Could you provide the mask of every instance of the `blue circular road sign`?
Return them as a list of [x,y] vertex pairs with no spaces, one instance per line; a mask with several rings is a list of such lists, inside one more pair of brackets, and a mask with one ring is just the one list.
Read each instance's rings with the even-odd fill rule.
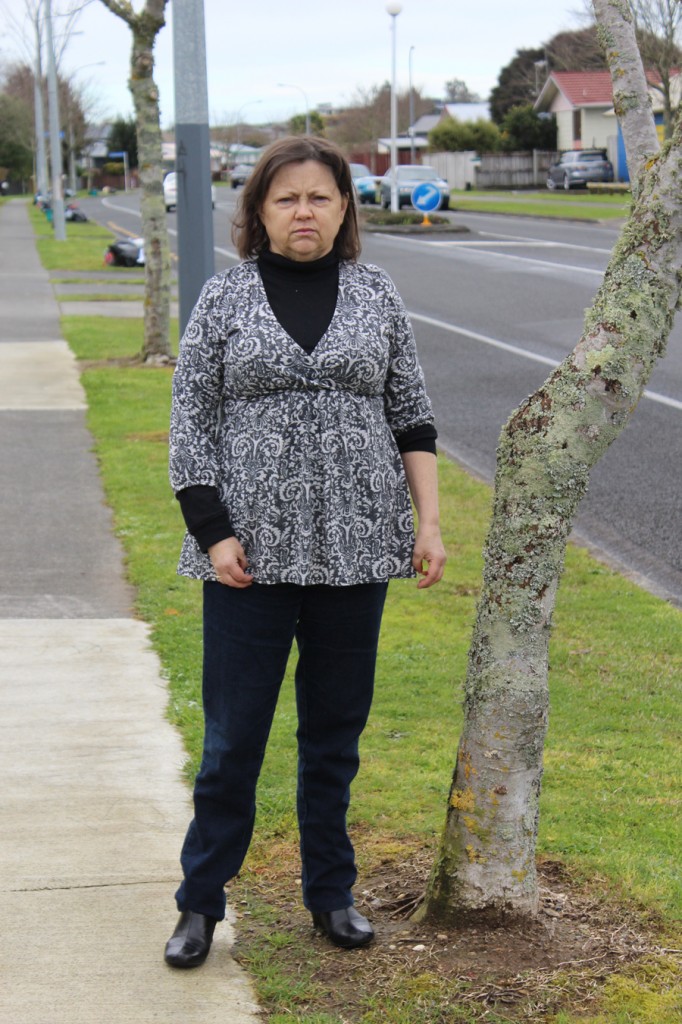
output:
[[422,182],[414,188],[411,194],[411,201],[413,206],[421,212],[426,213],[432,212],[440,206],[441,200],[441,194],[439,188],[431,182]]

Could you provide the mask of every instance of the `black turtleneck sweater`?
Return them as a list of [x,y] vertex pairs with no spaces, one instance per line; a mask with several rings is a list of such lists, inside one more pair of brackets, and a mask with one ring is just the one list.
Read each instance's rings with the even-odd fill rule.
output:
[[[268,251],[259,256],[257,262],[269,304],[282,327],[307,353],[311,352],[329,327],[336,307],[339,275],[339,259],[334,251],[315,261],[295,261]],[[177,495],[189,533],[195,537],[202,551],[206,552],[213,544],[235,535],[229,517],[221,501],[217,490],[214,486],[198,485],[180,490]],[[401,453],[408,451],[421,450],[435,453],[437,432],[431,424],[416,427],[396,437],[396,442]]]

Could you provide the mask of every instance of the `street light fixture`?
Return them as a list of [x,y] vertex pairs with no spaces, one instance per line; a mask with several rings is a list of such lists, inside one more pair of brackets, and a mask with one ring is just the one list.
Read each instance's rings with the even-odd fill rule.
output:
[[56,73],[54,44],[52,26],[52,15],[51,0],[45,0],[45,16],[47,47],[47,65],[51,166],[52,188],[52,212],[55,241],[66,241],[65,213],[62,186],[62,159],[60,134],[57,77]]
[[391,137],[391,212],[398,212],[399,208],[398,201],[397,172],[397,104],[396,81],[396,20],[402,9],[402,4],[395,2],[389,2],[386,6],[386,10],[391,18],[392,42],[392,58],[390,127]]
[[409,111],[411,144],[410,148],[411,152],[411,164],[415,163],[414,119],[414,97],[412,71],[412,56],[415,46],[411,45],[409,51],[408,61],[409,75]]
[[299,86],[286,83],[277,83],[278,87],[295,89],[301,93],[304,99],[305,107],[305,134],[310,136],[310,110],[307,96],[303,89]]

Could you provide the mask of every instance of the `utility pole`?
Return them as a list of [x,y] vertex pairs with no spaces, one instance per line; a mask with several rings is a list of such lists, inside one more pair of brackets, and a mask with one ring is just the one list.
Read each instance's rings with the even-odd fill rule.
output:
[[47,161],[45,141],[45,125],[43,95],[42,49],[42,37],[39,8],[36,8],[34,26],[35,32],[34,99],[36,146],[36,190],[45,200],[48,188],[47,179]]
[[204,283],[214,272],[213,222],[211,194],[210,139],[209,132],[204,13],[203,0],[173,0],[173,43],[174,55],[178,249],[179,255],[179,309],[180,331],[183,332]]
[[66,230],[62,184],[62,154],[60,132],[57,82],[55,63],[52,21],[51,0],[45,0],[45,15],[47,35],[47,65],[50,136],[50,147],[52,194],[52,209],[55,240],[66,241]]

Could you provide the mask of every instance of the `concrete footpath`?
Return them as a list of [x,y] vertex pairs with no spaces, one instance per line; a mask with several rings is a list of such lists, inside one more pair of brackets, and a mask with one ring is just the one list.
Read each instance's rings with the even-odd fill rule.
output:
[[144,624],[132,616],[133,595],[124,579],[122,553],[113,534],[85,421],[85,401],[73,355],[60,337],[57,302],[37,256],[26,205],[12,201],[0,207],[0,613],[0,1022],[15,1024],[251,1024],[260,1019],[248,980],[231,958],[232,931],[227,923],[219,925],[208,962],[198,970],[181,973],[163,964],[163,948],[177,918],[173,896],[179,877],[178,854],[190,813],[189,794],[180,774],[185,756],[178,735],[164,717],[168,694]]

